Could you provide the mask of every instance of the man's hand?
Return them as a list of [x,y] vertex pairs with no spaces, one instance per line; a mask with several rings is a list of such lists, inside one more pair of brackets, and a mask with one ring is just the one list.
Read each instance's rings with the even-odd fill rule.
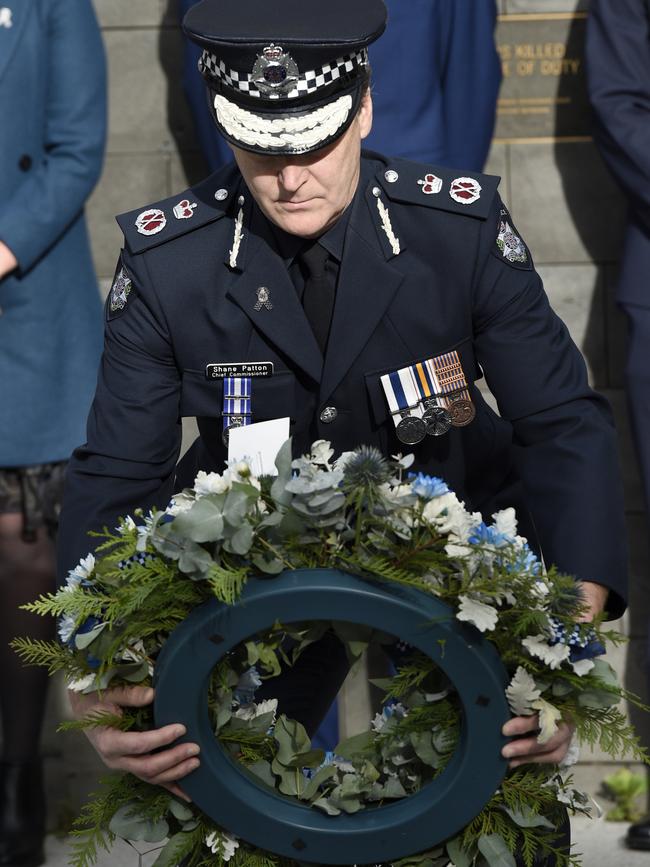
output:
[[[548,742],[542,744],[537,741],[538,726],[540,725],[536,714],[531,716],[522,716],[511,719],[503,727],[502,732],[505,737],[517,738],[502,748],[502,755],[509,760],[509,767],[513,768],[526,763],[560,763],[566,756],[574,730],[574,726],[564,721],[559,723],[558,730]],[[609,591],[605,586],[591,582],[581,582],[580,586],[587,608],[578,621],[589,622],[604,611]],[[530,737],[521,737],[530,732]]]
[[596,583],[584,581],[579,584],[583,597],[588,609],[578,620],[582,622],[589,622],[604,611],[607,601],[609,592],[607,587]]
[[[511,737],[520,736],[503,747],[502,752],[503,757],[509,759],[509,768],[513,769],[520,765],[530,763],[545,763],[556,764],[561,762],[565,757],[569,748],[574,729],[569,723],[561,721],[558,726],[558,731],[544,744],[538,743],[539,722],[537,713],[536,715],[514,717],[503,726],[502,732],[504,736]],[[529,733],[530,737],[520,737]]]
[[10,273],[18,267],[18,262],[15,256],[8,246],[4,242],[0,241],[0,280]]
[[[104,762],[109,768],[130,773],[149,783],[163,786],[176,796],[190,802],[190,799],[175,782],[199,767],[199,745],[186,743],[170,746],[187,731],[182,724],[172,724],[165,727],[144,732],[124,732],[108,727],[95,727],[84,730],[86,735]],[[68,692],[73,712],[77,719],[99,713],[108,713],[121,715],[123,707],[144,707],[153,701],[154,689],[135,686],[107,690],[100,695],[96,693],[85,695],[72,691]]]

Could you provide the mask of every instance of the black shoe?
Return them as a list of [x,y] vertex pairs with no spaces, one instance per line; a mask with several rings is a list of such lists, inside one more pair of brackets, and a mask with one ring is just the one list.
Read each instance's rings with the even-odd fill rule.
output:
[[42,775],[42,765],[40,760],[25,762],[0,762],[0,867],[38,867],[45,862],[43,844],[45,833],[45,800]]
[[629,849],[646,850],[650,850],[650,817],[643,820],[630,826],[625,839],[626,845]]

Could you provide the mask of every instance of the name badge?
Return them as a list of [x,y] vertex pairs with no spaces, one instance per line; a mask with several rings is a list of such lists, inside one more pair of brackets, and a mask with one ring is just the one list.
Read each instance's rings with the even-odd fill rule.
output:
[[267,378],[272,376],[274,371],[274,364],[271,362],[246,362],[242,363],[211,363],[206,366],[206,379],[243,378],[263,377]]

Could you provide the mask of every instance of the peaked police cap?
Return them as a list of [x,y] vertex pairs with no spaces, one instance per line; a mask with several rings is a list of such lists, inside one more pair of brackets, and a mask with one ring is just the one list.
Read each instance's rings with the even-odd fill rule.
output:
[[199,68],[208,86],[212,115],[220,131],[228,141],[243,149],[265,154],[299,154],[322,148],[342,135],[355,117],[369,77],[367,46],[381,35],[386,25],[386,9],[382,0],[242,0],[200,0],[185,16],[183,26],[188,37],[203,48]]

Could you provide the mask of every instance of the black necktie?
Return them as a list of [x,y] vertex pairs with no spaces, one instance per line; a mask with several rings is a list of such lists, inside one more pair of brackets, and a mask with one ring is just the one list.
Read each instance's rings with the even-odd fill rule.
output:
[[303,294],[303,307],[307,318],[322,352],[324,354],[328,338],[335,299],[335,276],[331,269],[325,267],[330,254],[319,243],[314,242],[297,257],[304,268],[306,279]]

